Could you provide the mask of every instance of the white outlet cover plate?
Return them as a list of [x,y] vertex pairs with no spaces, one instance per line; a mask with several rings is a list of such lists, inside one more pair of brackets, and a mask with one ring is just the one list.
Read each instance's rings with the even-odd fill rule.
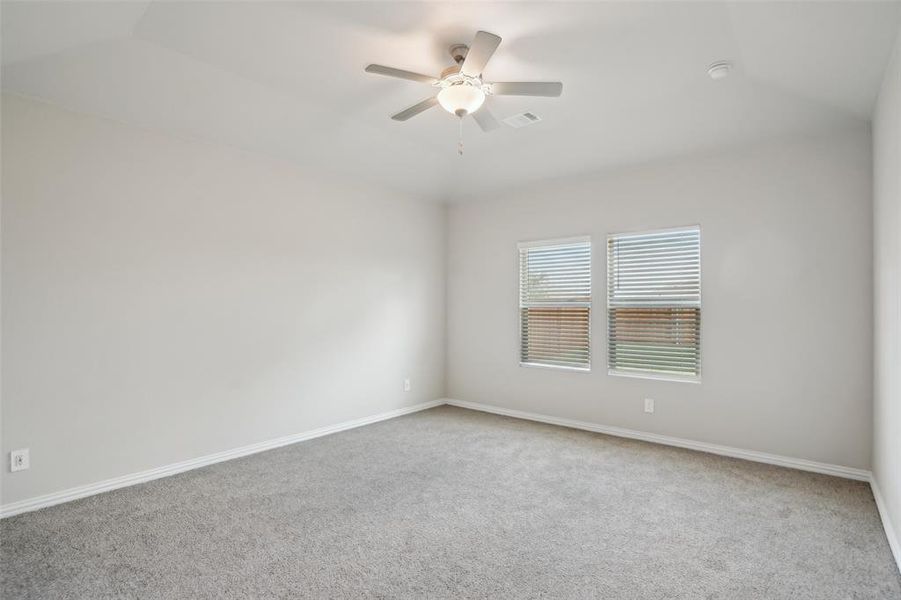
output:
[[654,400],[649,398],[646,398],[644,402],[645,402],[644,409],[646,413],[653,413],[654,411]]
[[12,472],[28,469],[30,465],[29,449],[22,449],[11,451],[10,456],[10,468]]

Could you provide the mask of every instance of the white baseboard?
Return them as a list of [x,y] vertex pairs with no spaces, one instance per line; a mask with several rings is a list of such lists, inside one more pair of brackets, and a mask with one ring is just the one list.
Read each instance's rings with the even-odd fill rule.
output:
[[510,409],[489,405],[452,399],[446,399],[447,404],[464,408],[550,424],[605,434],[694,450],[736,458],[862,481],[870,481],[870,471],[861,469],[777,455],[696,441],[617,427],[601,425],[589,422],[568,419]]
[[871,475],[870,482],[871,487],[877,507],[887,539],[896,563],[901,572],[901,547],[886,506],[877,480],[874,475]]
[[644,441],[679,447],[770,464],[869,482],[872,487],[893,553],[901,566],[901,548],[888,519],[878,488],[869,471],[854,468],[787,457],[616,427],[562,418],[453,399],[439,399],[338,424],[233,449],[193,459],[32,498],[0,506],[0,518],[7,517],[176,474],[186,471],[358,427],[446,404],[474,410]]
[[446,401],[439,399],[325,427],[261,442],[160,467],[36,497],[0,506],[0,519],[113,490],[141,483],[229,460],[347,430],[442,405]]

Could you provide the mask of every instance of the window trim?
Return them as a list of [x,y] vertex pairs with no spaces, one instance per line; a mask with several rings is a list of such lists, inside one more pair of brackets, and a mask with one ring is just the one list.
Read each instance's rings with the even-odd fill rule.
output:
[[[594,305],[594,272],[595,268],[594,255],[594,245],[590,235],[579,235],[563,238],[541,239],[535,239],[517,242],[516,247],[516,294],[517,300],[516,321],[517,339],[516,354],[519,367],[524,368],[546,369],[561,372],[568,372],[588,374],[592,372],[593,342],[592,336]],[[589,367],[579,367],[523,362],[521,349],[523,340],[521,322],[521,282],[520,278],[521,264],[521,253],[522,249],[560,246],[580,243],[589,243],[589,270],[592,281],[592,287],[589,303],[572,303],[568,306],[580,306],[589,308],[588,335],[587,346],[589,350]]]
[[[609,251],[611,238],[625,235],[662,234],[682,231],[693,228],[697,228],[699,236],[699,270],[698,274],[699,290],[699,309],[703,315],[704,298],[702,248],[702,240],[700,235],[701,227],[700,223],[693,223],[678,226],[654,229],[639,229],[611,232],[606,235],[605,246],[605,275],[604,279],[605,303],[605,318],[607,329],[605,333],[609,332],[610,298],[610,293],[608,288],[609,278]],[[701,384],[705,353],[701,351],[696,375],[683,375],[668,373],[658,373],[647,371],[624,371],[611,368],[609,362],[609,333],[605,337],[605,360],[607,364],[607,374],[611,376],[635,379],[652,380],[667,382]],[[704,320],[702,317],[699,332],[699,344],[703,338]]]

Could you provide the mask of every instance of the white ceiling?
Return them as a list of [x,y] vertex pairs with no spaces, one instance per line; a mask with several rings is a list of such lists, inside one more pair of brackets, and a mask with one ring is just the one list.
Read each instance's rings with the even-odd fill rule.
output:
[[[386,2],[216,2],[126,1],[92,3],[70,0],[63,2],[2,2],[2,89],[43,99],[69,108],[183,136],[201,138],[297,162],[304,166],[412,192],[430,199],[451,200],[543,179],[774,137],[858,126],[868,120],[901,16],[901,2],[606,2],[602,3]],[[387,117],[433,93],[426,85],[363,73],[370,61],[435,75],[451,62],[446,50],[451,43],[467,43],[478,28],[502,35],[502,44],[485,71],[486,80],[561,80],[565,85],[562,98],[493,97],[488,105],[500,119],[529,109],[544,120],[521,130],[506,127],[484,135],[470,119],[465,124],[466,156],[456,155],[457,119],[435,108],[402,124]],[[706,76],[706,66],[722,58],[736,63],[734,75],[716,83]]]

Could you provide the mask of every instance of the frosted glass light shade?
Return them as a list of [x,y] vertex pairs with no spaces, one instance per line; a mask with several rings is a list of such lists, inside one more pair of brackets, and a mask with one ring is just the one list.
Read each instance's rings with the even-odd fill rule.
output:
[[439,93],[437,97],[440,104],[445,110],[452,114],[459,116],[472,113],[480,108],[485,99],[485,94],[479,89],[473,86],[465,84],[461,84],[443,88]]

